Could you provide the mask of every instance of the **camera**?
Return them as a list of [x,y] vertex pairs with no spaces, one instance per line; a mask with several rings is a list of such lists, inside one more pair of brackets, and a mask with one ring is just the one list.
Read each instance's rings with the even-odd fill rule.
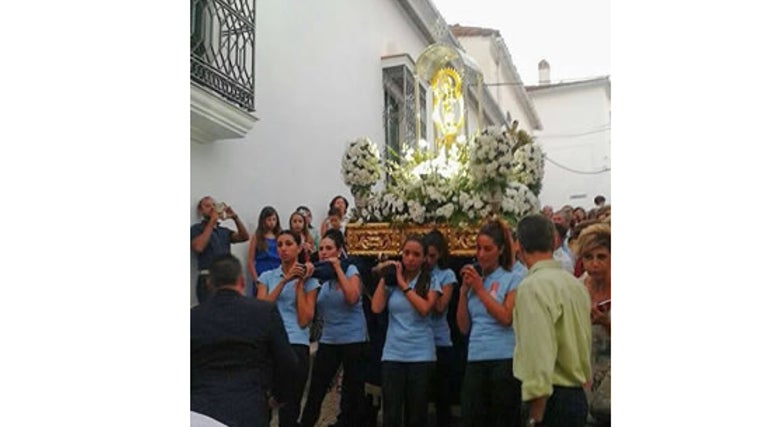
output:
[[478,274],[478,275],[482,277],[483,275],[483,271],[482,266],[478,265],[480,264],[476,262],[472,264],[472,266]]
[[227,213],[226,211],[228,207],[225,202],[218,202],[214,204],[214,209],[218,215],[219,219],[223,220],[227,219]]

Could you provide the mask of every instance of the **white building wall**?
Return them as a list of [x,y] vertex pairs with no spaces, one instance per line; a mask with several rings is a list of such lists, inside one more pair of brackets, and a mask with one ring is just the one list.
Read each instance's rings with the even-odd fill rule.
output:
[[[512,77],[507,77],[505,68],[508,65],[501,63],[497,63],[493,51],[495,47],[491,41],[490,37],[459,37],[458,39],[468,54],[474,58],[482,69],[484,77],[484,84],[504,83],[513,81]],[[507,85],[499,86],[486,86],[493,96],[505,115],[508,110],[513,120],[518,120],[520,128],[532,134],[534,130],[530,126],[530,121],[526,110],[519,100],[515,92],[515,86]]]
[[[537,140],[541,145],[549,158],[566,167],[583,172],[599,171],[611,167],[610,158],[610,100],[605,89],[605,82],[593,85],[529,91],[545,129],[536,133]],[[550,205],[557,209],[566,204],[588,208],[593,207],[593,198],[601,193],[611,203],[610,171],[594,175],[573,173],[547,161],[545,165],[545,172],[542,191],[539,197],[542,205]],[[584,198],[570,198],[576,196],[586,194]]]
[[[290,214],[301,204],[310,206],[316,225],[326,216],[329,200],[341,193],[353,204],[353,200],[340,175],[340,160],[347,142],[367,135],[382,149],[384,138],[382,118],[383,108],[381,56],[406,53],[415,59],[428,44],[400,6],[392,1],[375,2],[369,9],[365,2],[349,0],[295,3],[273,0],[258,0],[256,4],[256,55],[255,70],[256,116],[260,119],[245,138],[204,144],[191,143],[191,223],[198,222],[194,205],[203,196],[210,195],[231,205],[253,234],[260,210],[268,204],[275,207],[285,228]],[[248,243],[233,244],[232,253],[243,259],[247,256]],[[194,302],[195,275],[191,283],[191,294]]]

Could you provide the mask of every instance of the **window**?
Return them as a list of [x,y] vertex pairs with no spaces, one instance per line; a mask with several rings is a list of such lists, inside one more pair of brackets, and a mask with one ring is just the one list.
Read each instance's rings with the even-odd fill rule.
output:
[[[401,155],[401,147],[405,144],[412,146],[417,146],[416,135],[415,98],[414,84],[415,78],[411,70],[411,66],[405,63],[396,65],[386,66],[383,70],[384,101],[383,120],[385,135],[385,159],[394,159],[391,150]],[[420,137],[426,140],[427,130],[427,112],[426,90],[420,83],[420,113],[421,117],[420,132]],[[412,62],[404,55],[407,60],[406,62]]]
[[254,57],[255,35],[255,0],[191,0],[190,5],[190,76],[192,81],[212,91],[248,111],[254,111]]

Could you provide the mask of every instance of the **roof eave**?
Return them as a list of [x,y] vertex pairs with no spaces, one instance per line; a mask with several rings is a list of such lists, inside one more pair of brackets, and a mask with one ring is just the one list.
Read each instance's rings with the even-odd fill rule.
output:
[[524,85],[514,64],[506,44],[501,36],[492,35],[491,39],[496,46],[501,61],[507,65],[507,71],[510,75],[508,81],[513,81],[520,84],[513,86],[519,100],[528,113],[528,117],[531,122],[531,127],[536,130],[543,130],[543,126],[534,104],[528,95]]

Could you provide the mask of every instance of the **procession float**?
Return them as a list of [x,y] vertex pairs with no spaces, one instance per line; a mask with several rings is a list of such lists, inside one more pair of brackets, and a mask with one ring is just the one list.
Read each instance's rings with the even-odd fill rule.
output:
[[[362,256],[397,255],[407,235],[427,232],[436,227],[447,237],[451,256],[473,256],[477,231],[482,220],[498,216],[515,225],[522,216],[539,212],[539,200],[544,168],[544,153],[528,133],[519,129],[517,121],[503,127],[483,126],[481,101],[483,92],[482,73],[472,59],[459,49],[445,44],[434,44],[425,49],[415,63],[415,89],[421,81],[430,89],[432,104],[421,108],[426,101],[415,91],[416,139],[401,142],[398,152],[387,146],[382,157],[378,148],[369,138],[361,137],[348,143],[342,157],[341,171],[344,182],[349,187],[355,203],[351,213],[351,221],[346,227],[346,242],[351,255]],[[426,113],[432,131],[430,141],[421,137],[421,115]],[[470,106],[464,100],[471,99]]]

